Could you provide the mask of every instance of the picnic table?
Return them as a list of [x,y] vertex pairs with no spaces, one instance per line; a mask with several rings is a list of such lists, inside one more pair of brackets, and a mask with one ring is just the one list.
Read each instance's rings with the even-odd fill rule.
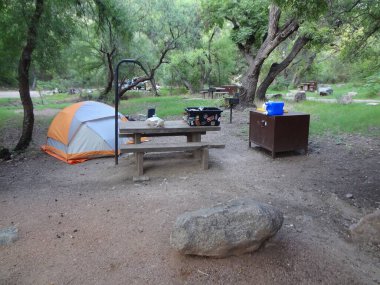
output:
[[216,97],[219,96],[228,95],[229,93],[225,88],[221,87],[211,87],[207,90],[203,90],[200,92],[203,96],[204,99],[205,97],[205,95],[208,94],[208,97],[211,97],[211,99],[214,99],[214,94]]
[[[193,151],[195,158],[201,153],[201,161],[204,169],[208,169],[209,148],[224,148],[223,144],[207,142],[202,142],[201,137],[209,131],[220,131],[221,127],[219,126],[189,126],[185,120],[177,120],[175,121],[165,121],[164,127],[158,127],[150,126],[144,121],[130,121],[120,123],[119,132],[119,137],[129,137],[134,139],[134,144],[125,144],[120,146],[120,153],[136,153],[137,175],[139,176],[143,175],[143,157],[144,153],[153,152],[186,151]],[[149,142],[141,144],[141,137],[159,137],[161,136],[184,136],[187,138],[186,142],[178,143],[159,143]]]

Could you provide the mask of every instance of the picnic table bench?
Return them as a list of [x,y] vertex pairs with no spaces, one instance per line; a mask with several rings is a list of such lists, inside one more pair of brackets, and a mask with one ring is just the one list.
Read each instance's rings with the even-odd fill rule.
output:
[[[120,124],[120,137],[134,137],[134,144],[124,144],[120,146],[120,153],[135,153],[135,156],[137,168],[137,175],[142,176],[144,172],[143,169],[143,158],[145,153],[156,152],[192,151],[195,157],[201,157],[201,165],[204,169],[208,169],[209,155],[209,148],[225,148],[224,144],[201,141],[201,135],[205,135],[207,131],[220,131],[220,126],[190,126],[184,121],[165,121],[165,126],[160,128],[147,126],[146,122],[138,121],[130,121]],[[141,137],[154,137],[157,136],[186,136],[188,141],[177,143],[154,143],[148,142],[141,145]]]
[[136,153],[137,176],[143,176],[143,157],[145,153],[154,152],[163,152],[186,151],[201,151],[201,165],[204,170],[208,169],[209,161],[209,148],[222,148],[226,147],[222,144],[203,142],[187,142],[183,143],[157,144],[148,144],[150,143],[142,144],[136,144],[122,145],[120,148],[121,153]]

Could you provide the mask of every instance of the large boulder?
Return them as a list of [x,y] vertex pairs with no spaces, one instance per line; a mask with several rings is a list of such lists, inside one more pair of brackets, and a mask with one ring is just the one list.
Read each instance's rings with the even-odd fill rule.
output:
[[205,209],[185,213],[178,217],[171,234],[170,241],[171,245],[181,253],[186,254],[215,257],[219,258],[234,255],[239,255],[257,250],[266,240],[275,235],[282,225],[283,221],[283,216],[281,212],[272,206],[249,199],[239,199],[228,203]]
[[351,236],[354,241],[359,241],[377,244],[380,244],[380,210],[376,210],[376,211],[361,218],[358,223],[350,226],[350,230]]

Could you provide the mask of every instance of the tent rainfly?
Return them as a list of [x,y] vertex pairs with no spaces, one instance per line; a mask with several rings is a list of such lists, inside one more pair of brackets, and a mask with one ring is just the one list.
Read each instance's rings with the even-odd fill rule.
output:
[[[41,147],[43,151],[69,164],[74,164],[83,162],[89,159],[106,156],[114,156],[115,135],[114,131],[115,119],[114,121],[115,112],[114,108],[102,103],[91,101],[85,101],[77,103],[65,108],[58,113],[53,120],[48,130],[47,139],[46,144]],[[119,113],[119,121],[127,121],[126,117]],[[120,139],[118,145],[126,143],[126,139]]]

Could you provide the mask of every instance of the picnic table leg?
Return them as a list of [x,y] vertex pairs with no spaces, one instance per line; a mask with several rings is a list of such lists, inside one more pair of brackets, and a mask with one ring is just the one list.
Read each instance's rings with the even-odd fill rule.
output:
[[[134,134],[134,144],[141,144],[141,134]],[[136,159],[136,163],[138,160],[138,155],[136,152],[134,155]]]
[[134,143],[136,144],[140,144],[141,142],[141,134],[134,134]]
[[144,153],[142,152],[137,152],[136,155],[137,174],[137,176],[142,176],[143,174],[143,157]]
[[[201,142],[201,134],[199,133],[193,133],[187,136],[187,142]],[[193,157],[196,158],[202,157],[201,156],[201,151],[197,150],[195,150],[191,153],[193,153]]]
[[203,169],[206,170],[209,168],[209,151],[208,147],[204,147],[201,151],[202,151],[201,164]]

